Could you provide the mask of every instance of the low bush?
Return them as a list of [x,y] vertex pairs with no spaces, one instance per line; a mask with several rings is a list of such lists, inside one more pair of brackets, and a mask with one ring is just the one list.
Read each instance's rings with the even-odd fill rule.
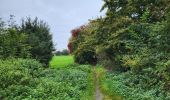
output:
[[12,59],[4,61],[0,60],[0,97],[4,99],[12,99],[17,98],[15,99],[20,99],[24,97],[29,96],[30,91],[31,89],[36,87],[36,84],[40,83],[38,77],[42,70],[42,65],[36,61],[34,60],[26,59],[28,60],[18,59]]
[[153,77],[155,76],[150,73],[151,72],[146,72],[150,70],[146,68],[145,73],[141,74],[134,74],[133,72],[129,71],[125,73],[115,73],[117,72],[111,73],[105,73],[105,77],[104,75],[100,81],[101,81],[101,85],[102,89],[112,97],[121,96],[122,100],[169,100],[170,98],[170,92],[166,92],[168,91],[163,88],[165,82],[163,80],[159,80]]
[[61,99],[68,100],[79,100],[83,98],[92,98],[93,96],[93,88],[92,86],[93,80],[91,76],[92,72],[89,66],[84,65],[78,66],[79,65],[74,65],[62,68],[50,69],[43,69],[42,65],[38,62],[34,60],[28,59],[22,60],[24,59],[9,59],[11,60],[2,61],[1,59],[0,64],[0,99],[48,99],[63,100]]

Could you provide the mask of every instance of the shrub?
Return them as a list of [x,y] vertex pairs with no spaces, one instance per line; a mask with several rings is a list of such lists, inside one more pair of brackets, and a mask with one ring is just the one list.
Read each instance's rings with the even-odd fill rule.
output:
[[[29,58],[30,56],[31,55],[29,50],[31,49],[31,48],[26,41],[28,37],[25,33],[20,32],[16,27],[13,27],[9,25],[8,27],[2,24],[0,27],[0,59],[6,59],[10,57],[21,58]],[[2,23],[1,19],[0,22],[1,23]],[[6,24],[5,21],[4,24]]]
[[[126,100],[169,100],[169,93],[166,91],[165,91],[163,87],[162,87],[164,83],[163,82],[159,80],[155,80],[155,78],[152,78],[153,75],[149,73],[139,74],[133,74],[133,72],[129,71],[125,73],[106,73],[104,77],[102,78],[101,82],[101,86],[104,90],[106,92],[111,96],[112,96],[114,100],[114,97],[121,96],[121,98],[125,99]],[[149,74],[151,75],[148,75]]]
[[95,53],[94,49],[86,45],[82,45],[75,51],[74,56],[75,62],[81,64],[96,64],[97,62],[96,54]]
[[[68,44],[68,48],[71,54],[75,55],[75,62],[81,64],[95,64],[97,61],[97,59],[95,51],[95,47],[94,42],[96,41],[92,36],[92,35],[94,32],[96,28],[96,25],[97,25],[95,21],[91,21],[91,23],[87,25],[84,25],[78,28],[74,29],[71,31],[72,35]],[[93,28],[94,26],[95,28]]]
[[74,100],[79,100],[82,98],[86,97],[92,98],[93,90],[92,92],[90,88],[89,90],[89,84],[93,84],[93,81],[88,79],[92,73],[92,72],[89,66],[84,65],[78,66],[76,67],[75,65],[69,66],[65,68],[51,69],[45,68],[47,69],[42,69],[42,65],[36,61],[35,60],[27,59],[11,59],[4,61],[0,60],[0,99],[16,99],[54,99],[59,100],[63,99]]
[[33,98],[38,99],[36,98],[51,99],[55,99],[59,100],[62,99],[75,100],[79,99],[78,100],[85,96],[86,97],[87,97],[86,92],[90,92],[88,90],[89,79],[88,81],[89,73],[91,76],[91,71],[90,67],[85,65],[78,66],[72,65],[74,66],[69,66],[64,68],[52,69],[46,69],[39,75],[41,75],[40,80],[41,80],[37,87],[32,90],[30,98],[31,96],[32,100]]
[[[53,49],[54,51],[52,39],[52,34],[50,32],[49,25],[48,27],[47,23],[43,22],[42,20],[38,20],[38,18],[35,18],[33,21],[31,18],[27,18],[27,19],[22,21],[22,25],[20,27],[20,31],[24,33],[28,36],[27,42],[32,48],[31,47],[30,51],[32,58],[39,60],[42,64],[47,65],[48,65],[49,61],[50,61],[53,55],[52,54]],[[44,67],[46,67],[45,65]]]
[[36,61],[34,60],[29,59],[25,60],[21,59],[12,59],[4,61],[0,60],[0,97],[4,99],[14,99],[14,97],[21,99],[23,97],[29,96],[30,90],[31,88],[35,88],[38,81],[37,77],[38,77],[41,71],[42,65]]
[[39,22],[38,18],[36,18],[33,20],[30,18],[25,19],[27,20],[23,20],[21,25],[19,26],[15,24],[15,21],[13,21],[13,17],[11,17],[9,21],[8,20],[9,25],[4,22],[0,19],[0,57],[1,59],[5,59],[10,57],[17,58],[31,58],[39,60],[41,63],[47,66],[52,57],[52,51],[54,50],[52,40],[52,35],[50,34],[50,30],[48,25],[44,22],[40,20]]

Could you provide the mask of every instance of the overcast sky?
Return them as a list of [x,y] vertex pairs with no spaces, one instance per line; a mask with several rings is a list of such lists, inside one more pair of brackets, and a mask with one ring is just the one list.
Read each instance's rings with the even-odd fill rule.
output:
[[11,14],[15,16],[15,20],[19,23],[21,22],[21,18],[28,16],[31,17],[37,17],[42,20],[46,21],[49,25],[51,29],[51,31],[53,35],[53,40],[56,45],[55,47],[59,50],[61,50],[68,47],[67,46],[68,40],[70,36],[71,35],[70,30],[74,28],[82,25],[88,23],[88,19],[94,19],[100,16],[104,16],[104,12],[101,13],[100,10],[102,6],[103,3],[102,0],[0,0],[0,17],[6,20],[9,19],[9,15],[11,15]]

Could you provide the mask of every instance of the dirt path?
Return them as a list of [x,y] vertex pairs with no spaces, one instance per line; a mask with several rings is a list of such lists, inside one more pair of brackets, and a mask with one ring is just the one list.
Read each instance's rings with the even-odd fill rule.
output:
[[104,96],[101,92],[99,86],[99,82],[98,75],[96,71],[96,68],[94,66],[94,72],[95,84],[96,88],[95,93],[95,100],[103,100],[104,98]]

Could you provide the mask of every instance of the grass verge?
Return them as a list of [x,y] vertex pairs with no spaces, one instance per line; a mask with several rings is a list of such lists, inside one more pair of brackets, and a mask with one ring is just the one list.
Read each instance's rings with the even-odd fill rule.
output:
[[115,92],[111,91],[111,87],[110,89],[109,84],[107,80],[106,74],[110,73],[108,72],[107,71],[107,70],[101,66],[100,66],[96,67],[97,78],[98,76],[99,79],[100,90],[101,90],[104,95],[104,100],[123,100],[123,98],[117,94]]

